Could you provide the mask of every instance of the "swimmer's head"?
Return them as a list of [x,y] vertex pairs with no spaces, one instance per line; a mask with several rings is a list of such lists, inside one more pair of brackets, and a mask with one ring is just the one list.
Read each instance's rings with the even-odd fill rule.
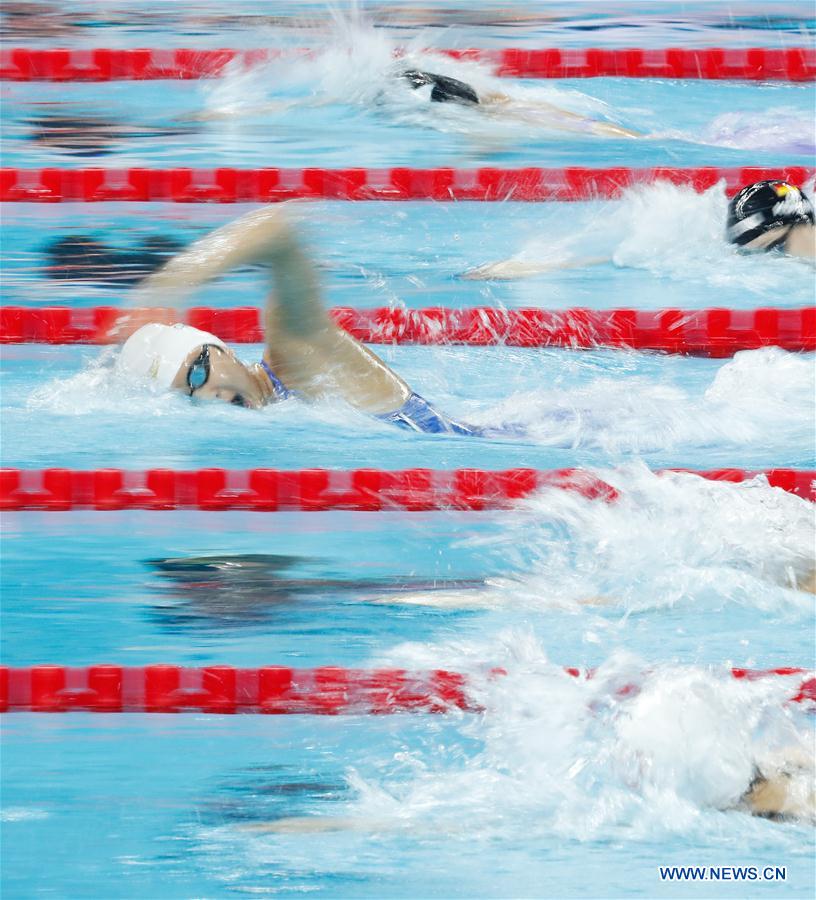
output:
[[729,242],[749,250],[770,250],[784,245],[793,227],[804,224],[814,225],[814,209],[809,199],[796,187],[786,182],[769,180],[754,183],[742,189],[729,203],[726,233]]
[[401,76],[408,81],[413,89],[417,89],[425,85],[433,84],[433,77],[428,73],[417,70],[406,70],[400,73]]
[[259,378],[233,355],[227,346],[213,334],[183,324],[169,325],[151,323],[137,330],[124,344],[117,361],[118,372],[149,384],[155,391],[178,390],[201,399],[218,399],[238,405],[256,408],[263,405],[266,395]]
[[417,90],[423,86],[432,85],[430,96],[430,101],[442,103],[450,102],[465,105],[478,105],[480,101],[477,93],[470,85],[450,77],[417,70],[405,70],[400,73],[401,77],[407,80],[413,89]]

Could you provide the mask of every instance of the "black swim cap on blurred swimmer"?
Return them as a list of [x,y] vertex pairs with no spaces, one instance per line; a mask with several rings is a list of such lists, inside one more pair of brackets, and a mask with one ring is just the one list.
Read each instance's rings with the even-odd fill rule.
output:
[[[796,187],[784,181],[769,180],[754,183],[743,188],[729,203],[726,233],[728,241],[739,246],[745,246],[755,239],[777,227],[809,223],[814,224],[814,209],[809,199]],[[771,249],[784,241],[787,236],[786,232],[780,239],[764,249]]]
[[479,104],[479,98],[475,91],[470,85],[452,78],[418,70],[406,70],[401,73],[401,77],[409,81],[413,89],[418,89],[426,85],[434,85],[429,99],[434,102],[456,102],[464,104]]

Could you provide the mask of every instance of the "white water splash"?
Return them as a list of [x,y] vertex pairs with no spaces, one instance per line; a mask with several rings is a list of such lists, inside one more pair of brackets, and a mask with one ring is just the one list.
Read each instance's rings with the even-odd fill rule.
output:
[[813,116],[795,108],[774,106],[771,114],[766,111],[749,113],[737,111],[724,113],[716,117],[707,127],[702,135],[702,142],[717,146],[755,151],[775,151],[787,153],[813,155],[816,151],[816,123]]
[[[711,290],[736,289],[751,296],[744,306],[757,306],[757,296],[770,305],[791,306],[813,302],[813,266],[810,262],[775,254],[740,254],[726,241],[724,233],[728,202],[724,182],[698,195],[691,187],[659,182],[632,188],[619,200],[606,202],[589,212],[575,211],[571,228],[565,234],[563,217],[547,224],[512,257],[512,261],[556,269],[578,267],[588,258],[608,258],[618,267],[646,270],[658,277],[684,282],[696,289],[688,302],[692,306],[715,306],[717,302],[715,293],[705,295],[702,302],[695,300],[700,284]],[[812,198],[814,184],[804,185],[804,192]],[[658,299],[641,305],[655,308],[661,305]]]
[[618,835],[642,840],[661,835],[705,833],[716,820],[716,810],[736,810],[759,765],[769,767],[780,752],[796,762],[795,790],[805,798],[813,789],[813,765],[804,764],[814,735],[803,717],[792,717],[783,704],[796,691],[802,676],[772,677],[751,681],[733,679],[727,670],[671,665],[648,666],[629,655],[612,656],[590,679],[572,677],[548,659],[534,635],[507,630],[491,645],[402,645],[386,657],[387,664],[417,668],[442,666],[474,672],[486,658],[505,668],[507,675],[482,678],[484,717],[462,720],[462,732],[483,742],[484,749],[465,762],[436,760],[429,766],[417,754],[411,777],[373,781],[353,773],[349,780],[360,796],[343,814],[381,822],[389,818],[432,826],[433,819],[452,820],[479,836],[538,833],[587,840]]
[[584,639],[601,642],[591,636],[591,627],[609,628],[604,610],[626,614],[677,606],[693,608],[699,612],[734,605],[798,618],[811,616],[814,598],[803,589],[812,582],[816,561],[816,520],[812,503],[769,485],[763,475],[741,484],[711,481],[686,473],[653,473],[640,463],[598,472],[597,476],[620,492],[614,503],[588,499],[574,492],[548,488],[503,519],[499,533],[466,540],[464,544],[501,561],[506,576],[491,579],[485,588],[400,595],[382,598],[383,603],[458,608],[532,610],[563,609],[595,616]]
[[[349,14],[335,13],[332,34],[315,33],[309,55],[274,58],[263,64],[246,67],[239,60],[229,64],[218,81],[204,85],[205,118],[228,119],[244,115],[261,115],[268,121],[289,111],[310,106],[349,105],[377,113],[397,123],[449,132],[465,133],[480,139],[506,139],[535,132],[560,134],[564,131],[594,133],[593,122],[618,118],[606,103],[579,91],[548,84],[526,85],[493,75],[490,66],[471,60],[458,60],[429,48],[435,35],[421,33],[399,43],[384,30],[375,28],[358,10]],[[471,85],[481,97],[504,94],[510,101],[500,107],[466,107],[459,104],[429,102],[429,90],[413,90],[399,73],[414,68],[457,79]],[[563,116],[564,111],[577,115],[578,119]]]
[[[542,385],[534,390],[516,391],[496,405],[467,411],[463,416],[479,425],[496,428],[504,424],[523,429],[526,438],[544,446],[600,449],[611,456],[699,448],[743,448],[758,444],[783,448],[812,446],[814,435],[814,402],[816,378],[812,354],[788,353],[776,347],[739,352],[717,370],[710,385],[702,391],[640,374],[589,375],[579,371],[580,379],[538,378]],[[564,362],[564,369],[586,365],[580,360]]]

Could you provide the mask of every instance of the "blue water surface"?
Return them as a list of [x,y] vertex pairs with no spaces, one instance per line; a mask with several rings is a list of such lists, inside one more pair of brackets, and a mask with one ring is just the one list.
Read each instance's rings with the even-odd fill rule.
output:
[[[455,897],[813,897],[813,823],[754,819],[738,803],[757,767],[776,753],[813,755],[813,713],[792,702],[800,677],[737,682],[728,668],[816,667],[814,604],[804,587],[813,569],[814,507],[762,480],[732,486],[656,469],[814,467],[814,356],[766,348],[719,360],[600,350],[388,346],[372,348],[432,402],[462,420],[512,431],[489,440],[404,433],[337,404],[281,403],[256,412],[148,394],[116,373],[114,351],[96,346],[5,345],[0,362],[2,465],[14,468],[427,468],[591,467],[620,491],[615,504],[549,490],[511,510],[475,513],[5,512],[2,523],[2,662],[11,666],[124,664],[446,667],[467,674],[483,712],[380,716],[3,715],[2,893],[4,897]],[[813,42],[813,8],[798,2],[450,5],[364,2],[353,10],[312,3],[132,3],[123,8],[74,1],[3,12],[6,46],[321,47],[319,62],[209,82],[3,83],[3,164],[22,167],[627,165],[814,166],[813,84],[604,79],[547,83],[505,80],[502,89],[645,132],[647,140],[594,137],[478,118],[471,110],[414,108],[399,92],[377,94],[376,72],[395,46],[801,46]],[[651,184],[615,200],[568,203],[319,203],[300,206],[301,230],[319,267],[327,306],[798,308],[814,302],[813,268],[789,258],[739,256],[722,238],[726,193]],[[139,268],[57,278],[56,241],[83,237],[123,260],[157,239],[179,247],[249,209],[249,205],[107,204],[6,204],[1,222],[4,305],[124,306]],[[660,881],[658,865],[785,866],[785,881],[670,883]],[[218,307],[261,306],[268,286],[263,271],[247,268],[204,288],[194,302]],[[473,269],[508,259],[540,266],[522,280],[472,280]],[[792,781],[807,790],[808,766],[790,765]],[[451,73],[492,82],[489,70],[454,68]],[[598,669],[593,679],[572,679],[563,666]],[[271,107],[212,116],[246,101]],[[260,359],[260,345],[237,348],[247,362]]]

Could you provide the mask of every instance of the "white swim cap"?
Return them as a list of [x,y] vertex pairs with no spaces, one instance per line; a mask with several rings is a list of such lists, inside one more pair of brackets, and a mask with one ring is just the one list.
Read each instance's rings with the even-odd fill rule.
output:
[[181,366],[192,350],[205,344],[215,345],[227,351],[225,343],[212,334],[181,323],[170,326],[152,322],[140,328],[130,336],[123,346],[117,361],[118,370],[128,375],[149,381],[158,390],[169,389]]

